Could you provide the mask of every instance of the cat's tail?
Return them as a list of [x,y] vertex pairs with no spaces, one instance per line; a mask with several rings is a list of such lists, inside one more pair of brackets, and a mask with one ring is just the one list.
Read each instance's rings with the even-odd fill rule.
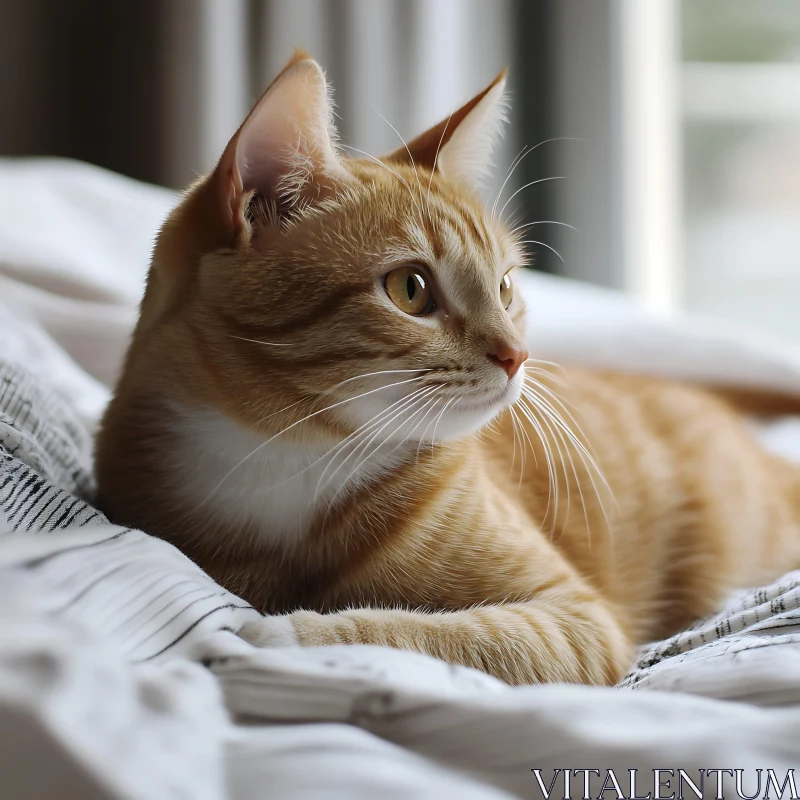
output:
[[794,394],[780,391],[766,390],[756,388],[722,387],[709,386],[707,390],[736,408],[740,413],[751,416],[766,418],[772,418],[782,416],[800,416],[800,393]]
[[[745,388],[712,388],[712,392],[731,405],[740,413],[747,416],[768,420],[783,417],[800,417],[800,394],[793,395],[788,393]],[[789,558],[792,568],[800,568],[800,453],[791,453],[787,451],[781,459],[780,472],[780,480],[788,479],[786,497],[793,511],[795,535],[789,537],[791,554]],[[786,468],[792,470],[792,474],[787,475]]]

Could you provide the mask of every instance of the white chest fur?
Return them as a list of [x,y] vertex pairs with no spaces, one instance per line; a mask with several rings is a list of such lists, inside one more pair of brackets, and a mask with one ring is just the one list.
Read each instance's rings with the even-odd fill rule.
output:
[[407,456],[407,448],[400,448],[385,455],[378,451],[365,461],[365,456],[375,449],[375,442],[361,452],[354,446],[337,449],[292,443],[278,438],[261,437],[216,412],[188,412],[181,409],[170,428],[174,439],[171,448],[175,487],[183,502],[202,514],[204,509],[223,520],[232,527],[258,531],[258,535],[275,543],[288,545],[304,536],[319,514],[330,510],[352,490],[375,480]]

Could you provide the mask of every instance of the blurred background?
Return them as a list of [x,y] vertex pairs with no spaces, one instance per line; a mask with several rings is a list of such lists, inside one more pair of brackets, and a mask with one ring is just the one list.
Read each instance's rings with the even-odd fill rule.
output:
[[800,2],[791,0],[354,0],[0,0],[0,156],[55,155],[85,160],[143,180],[179,187],[213,166],[228,138],[297,44],[309,50],[326,69],[334,87],[343,142],[378,155],[399,143],[387,119],[406,139],[435,122],[488,83],[505,64],[511,64],[512,118],[487,198],[494,198],[515,158],[528,147],[502,191],[506,217],[540,223],[529,228],[534,268],[624,290],[659,314],[687,309],[800,341]]

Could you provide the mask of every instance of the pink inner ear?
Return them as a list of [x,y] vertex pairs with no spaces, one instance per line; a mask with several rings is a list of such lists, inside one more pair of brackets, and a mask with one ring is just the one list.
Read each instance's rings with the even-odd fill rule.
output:
[[412,158],[415,164],[431,170],[436,169],[451,177],[456,177],[471,183],[479,183],[491,160],[492,145],[499,134],[505,117],[504,91],[507,71],[503,70],[488,87],[436,125],[421,134],[405,145],[386,155],[383,160],[409,164]]
[[332,143],[334,133],[330,128],[331,108],[324,76],[319,67],[311,60],[304,60],[289,66],[259,101],[240,130],[236,144],[236,166],[240,176],[243,191],[255,190],[267,196],[292,201],[292,195],[299,195],[305,185],[341,170]]
[[339,181],[348,179],[349,173],[337,159],[334,144],[336,133],[331,123],[332,109],[323,72],[312,59],[295,56],[262,96],[230,142],[218,165],[215,178],[227,223],[234,232],[245,226],[243,203],[250,192],[255,191],[285,207],[290,206],[302,199],[310,201],[327,194]]

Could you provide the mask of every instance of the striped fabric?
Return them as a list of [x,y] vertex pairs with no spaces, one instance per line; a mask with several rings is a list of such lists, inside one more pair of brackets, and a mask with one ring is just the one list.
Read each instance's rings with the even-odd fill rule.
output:
[[[118,644],[124,655],[138,661],[148,661],[172,650],[194,629],[240,628],[245,618],[238,612],[254,613],[247,604],[221,588],[172,546],[138,531],[113,526],[89,503],[93,489],[90,437],[64,402],[19,365],[5,363],[0,371],[0,529],[7,539],[0,548],[0,563],[16,563],[44,585],[57,588],[59,596],[49,594],[50,610],[82,620],[103,637]],[[44,535],[62,531],[58,538]]]
[[[643,649],[634,668],[619,685],[624,688],[637,689],[651,688],[685,692],[770,705],[787,702],[786,691],[796,684],[795,676],[800,673],[800,570],[784,576],[769,586],[737,593],[718,614],[663,642],[657,642]],[[794,664],[794,674],[786,674],[787,658]],[[745,671],[749,678],[745,681],[737,680]]]
[[41,387],[36,379],[21,367],[6,362],[0,375],[0,505],[0,520],[9,531],[46,531],[107,521],[100,513],[78,498],[90,496],[92,489],[90,458],[91,444],[89,435],[71,412],[68,405]]

